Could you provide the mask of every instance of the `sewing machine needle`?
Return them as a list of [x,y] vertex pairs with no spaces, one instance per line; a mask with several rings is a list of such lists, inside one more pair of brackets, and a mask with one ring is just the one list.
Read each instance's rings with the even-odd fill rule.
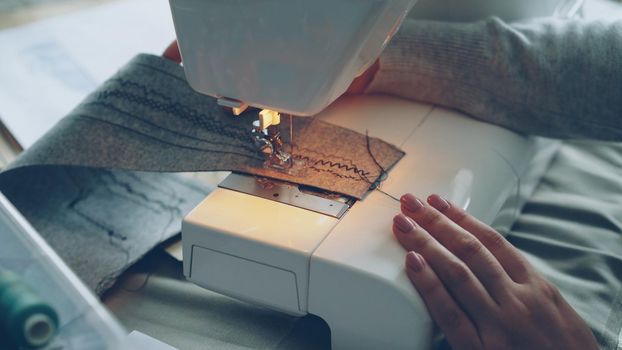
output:
[[293,118],[292,114],[289,114],[289,122],[290,144],[290,153],[293,155],[294,144],[293,139]]

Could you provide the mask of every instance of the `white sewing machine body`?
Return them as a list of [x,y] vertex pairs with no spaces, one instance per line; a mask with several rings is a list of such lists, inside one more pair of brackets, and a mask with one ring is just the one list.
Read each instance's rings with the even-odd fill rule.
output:
[[[399,203],[376,190],[356,203],[340,218],[219,187],[214,191],[185,218],[183,226],[184,275],[196,284],[218,292],[294,315],[314,314],[324,319],[331,329],[331,340],[334,349],[427,349],[430,345],[433,327],[424,304],[405,275],[403,264],[405,252],[391,233],[393,215],[399,212]],[[447,110],[388,97],[359,97],[341,101],[317,117],[323,120],[362,132],[368,130],[375,136],[401,147],[407,154],[392,170],[381,190],[396,196],[409,192],[425,198],[429,193],[440,193],[485,222],[502,228],[510,225],[527,195],[532,191],[553,152],[554,145],[541,139],[523,137],[501,128],[479,122]]]
[[[330,328],[333,349],[428,349],[431,342],[432,322],[421,299],[404,272],[405,252],[391,233],[393,215],[399,212],[400,203],[375,190],[351,206],[298,191],[294,186],[278,186],[272,189],[259,186],[254,178],[232,174],[185,218],[182,229],[185,276],[198,285],[234,297],[294,315],[314,314],[324,319]],[[170,0],[180,48],[188,81],[195,90],[226,101],[300,115],[313,115],[344,92],[353,78],[375,60],[414,3],[410,0],[230,0]],[[463,207],[476,217],[502,231],[508,230],[545,169],[557,146],[554,142],[519,135],[447,110],[394,98],[375,96],[343,99],[323,112],[316,118],[380,138],[403,149],[407,154],[390,172],[382,187],[383,191],[397,197],[409,192],[424,198],[431,193],[441,194]],[[543,3],[542,14],[551,15],[550,2],[560,2],[557,12],[568,15],[577,10],[580,0],[515,1],[522,8]],[[431,0],[423,8],[432,12],[444,7]],[[484,7],[496,0],[477,0]],[[463,1],[443,0],[448,4]]]
[[302,116],[315,115],[346,91],[352,80],[374,62],[417,0],[357,0],[353,1],[315,0],[273,0],[267,1],[245,0],[216,1],[212,0],[170,0],[176,32],[188,82],[196,91],[221,99],[240,101],[247,105]]

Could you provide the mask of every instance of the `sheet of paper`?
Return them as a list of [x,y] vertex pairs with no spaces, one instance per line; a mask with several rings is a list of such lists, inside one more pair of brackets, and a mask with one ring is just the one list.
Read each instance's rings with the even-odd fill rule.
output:
[[125,0],[111,2],[66,15],[15,28],[0,31],[0,56],[2,60],[0,67],[0,117],[22,147],[27,148],[31,145],[100,84],[139,52],[160,53],[175,37],[168,0]]

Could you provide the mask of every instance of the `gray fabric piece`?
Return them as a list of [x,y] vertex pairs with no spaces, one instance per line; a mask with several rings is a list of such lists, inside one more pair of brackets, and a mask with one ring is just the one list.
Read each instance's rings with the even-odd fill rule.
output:
[[495,18],[489,20],[468,24],[453,24],[437,22],[407,20],[380,57],[380,69],[368,89],[368,93],[385,93],[436,104],[459,110],[479,119],[519,132],[557,138],[588,138],[616,141],[622,140],[622,24],[622,19],[591,21],[541,19],[509,25]]
[[508,237],[509,241],[522,251],[533,265],[550,281],[558,287],[566,299],[590,326],[603,349],[616,349],[622,325],[622,144],[590,143],[571,143],[563,146],[534,194],[527,204]]
[[0,174],[0,189],[38,232],[89,287],[98,294],[105,292],[122,272],[159,243],[180,232],[182,217],[210,192],[206,186],[174,174],[155,174],[57,166],[33,166],[14,170]]
[[[182,67],[170,60],[157,56],[143,54],[138,56],[100,87],[11,165],[12,169],[25,166],[50,164],[98,167],[147,171],[185,171],[218,170],[239,171],[316,187],[358,198],[362,197],[381,174],[383,169],[388,170],[405,154],[386,142],[312,118],[294,117],[294,166],[286,172],[264,167],[264,160],[253,143],[250,133],[257,111],[249,111],[238,117],[234,117],[217,104],[215,99],[195,92],[186,82]],[[289,124],[283,116],[282,133],[288,136]]]

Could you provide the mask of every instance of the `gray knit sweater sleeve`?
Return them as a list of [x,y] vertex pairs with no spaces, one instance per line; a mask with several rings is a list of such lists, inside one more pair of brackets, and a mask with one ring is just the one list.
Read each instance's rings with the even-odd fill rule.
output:
[[535,20],[509,25],[495,18],[471,24],[455,24],[407,20],[380,57],[380,69],[368,88],[367,93],[385,93],[444,106],[462,111],[476,118],[520,132],[560,138],[590,138],[622,141],[622,21]]

